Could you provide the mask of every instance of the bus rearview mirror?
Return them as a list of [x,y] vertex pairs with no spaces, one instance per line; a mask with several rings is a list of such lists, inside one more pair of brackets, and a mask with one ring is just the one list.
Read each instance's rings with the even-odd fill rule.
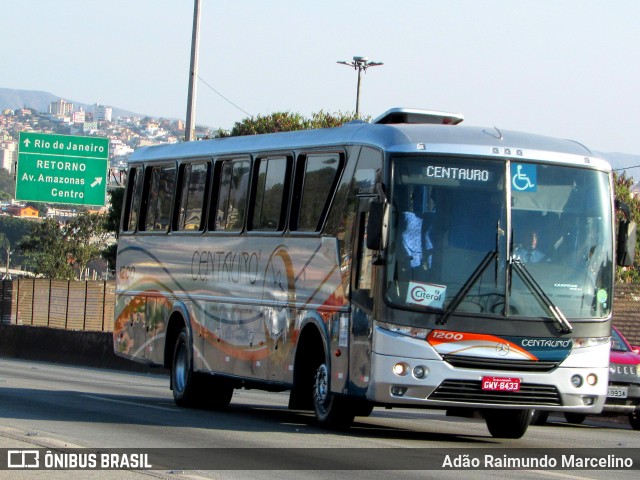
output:
[[636,243],[636,222],[623,220],[619,222],[617,244],[617,265],[625,267],[632,266],[634,262]]

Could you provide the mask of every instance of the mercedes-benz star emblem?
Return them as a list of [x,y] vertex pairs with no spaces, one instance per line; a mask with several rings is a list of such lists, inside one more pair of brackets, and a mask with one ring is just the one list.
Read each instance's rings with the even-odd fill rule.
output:
[[496,345],[496,350],[497,354],[501,356],[505,356],[509,353],[510,349],[509,345],[505,343],[500,343]]

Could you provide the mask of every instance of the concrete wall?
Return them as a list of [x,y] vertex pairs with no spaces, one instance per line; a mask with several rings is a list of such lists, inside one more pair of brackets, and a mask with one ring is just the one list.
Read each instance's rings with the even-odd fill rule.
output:
[[148,367],[114,355],[112,333],[105,332],[74,331],[45,327],[38,327],[15,325],[0,325],[0,357],[9,357],[66,364],[79,365],[99,368],[118,369],[132,371],[156,373],[167,373],[164,369]]

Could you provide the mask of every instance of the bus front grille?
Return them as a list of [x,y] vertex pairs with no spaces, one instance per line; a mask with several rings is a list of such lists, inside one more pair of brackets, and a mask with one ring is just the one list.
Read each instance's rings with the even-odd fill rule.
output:
[[455,367],[462,368],[478,368],[496,370],[529,371],[530,372],[545,372],[553,370],[558,366],[558,362],[546,361],[513,360],[511,359],[507,360],[478,357],[454,355],[444,355],[443,359],[448,363]]
[[520,391],[494,391],[482,390],[481,381],[455,380],[444,380],[429,397],[430,400],[447,401],[452,401],[464,403],[483,403],[513,405],[524,405],[557,406],[561,405],[560,395],[554,386],[531,384],[520,384]]

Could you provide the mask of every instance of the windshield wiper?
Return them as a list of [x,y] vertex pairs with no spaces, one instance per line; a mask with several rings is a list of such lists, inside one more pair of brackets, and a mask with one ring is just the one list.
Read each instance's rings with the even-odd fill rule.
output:
[[530,273],[521,260],[512,256],[510,260],[510,264],[519,275],[529,290],[536,296],[540,303],[547,308],[555,320],[562,334],[563,333],[571,333],[573,329],[572,325],[566,318],[558,306],[557,307],[548,296],[540,285]]
[[436,320],[436,324],[445,325],[449,317],[457,308],[462,302],[478,279],[479,279],[491,263],[492,261],[496,260],[498,256],[498,250],[494,250],[487,253],[487,254],[475,270],[467,280],[447,307],[440,317]]

